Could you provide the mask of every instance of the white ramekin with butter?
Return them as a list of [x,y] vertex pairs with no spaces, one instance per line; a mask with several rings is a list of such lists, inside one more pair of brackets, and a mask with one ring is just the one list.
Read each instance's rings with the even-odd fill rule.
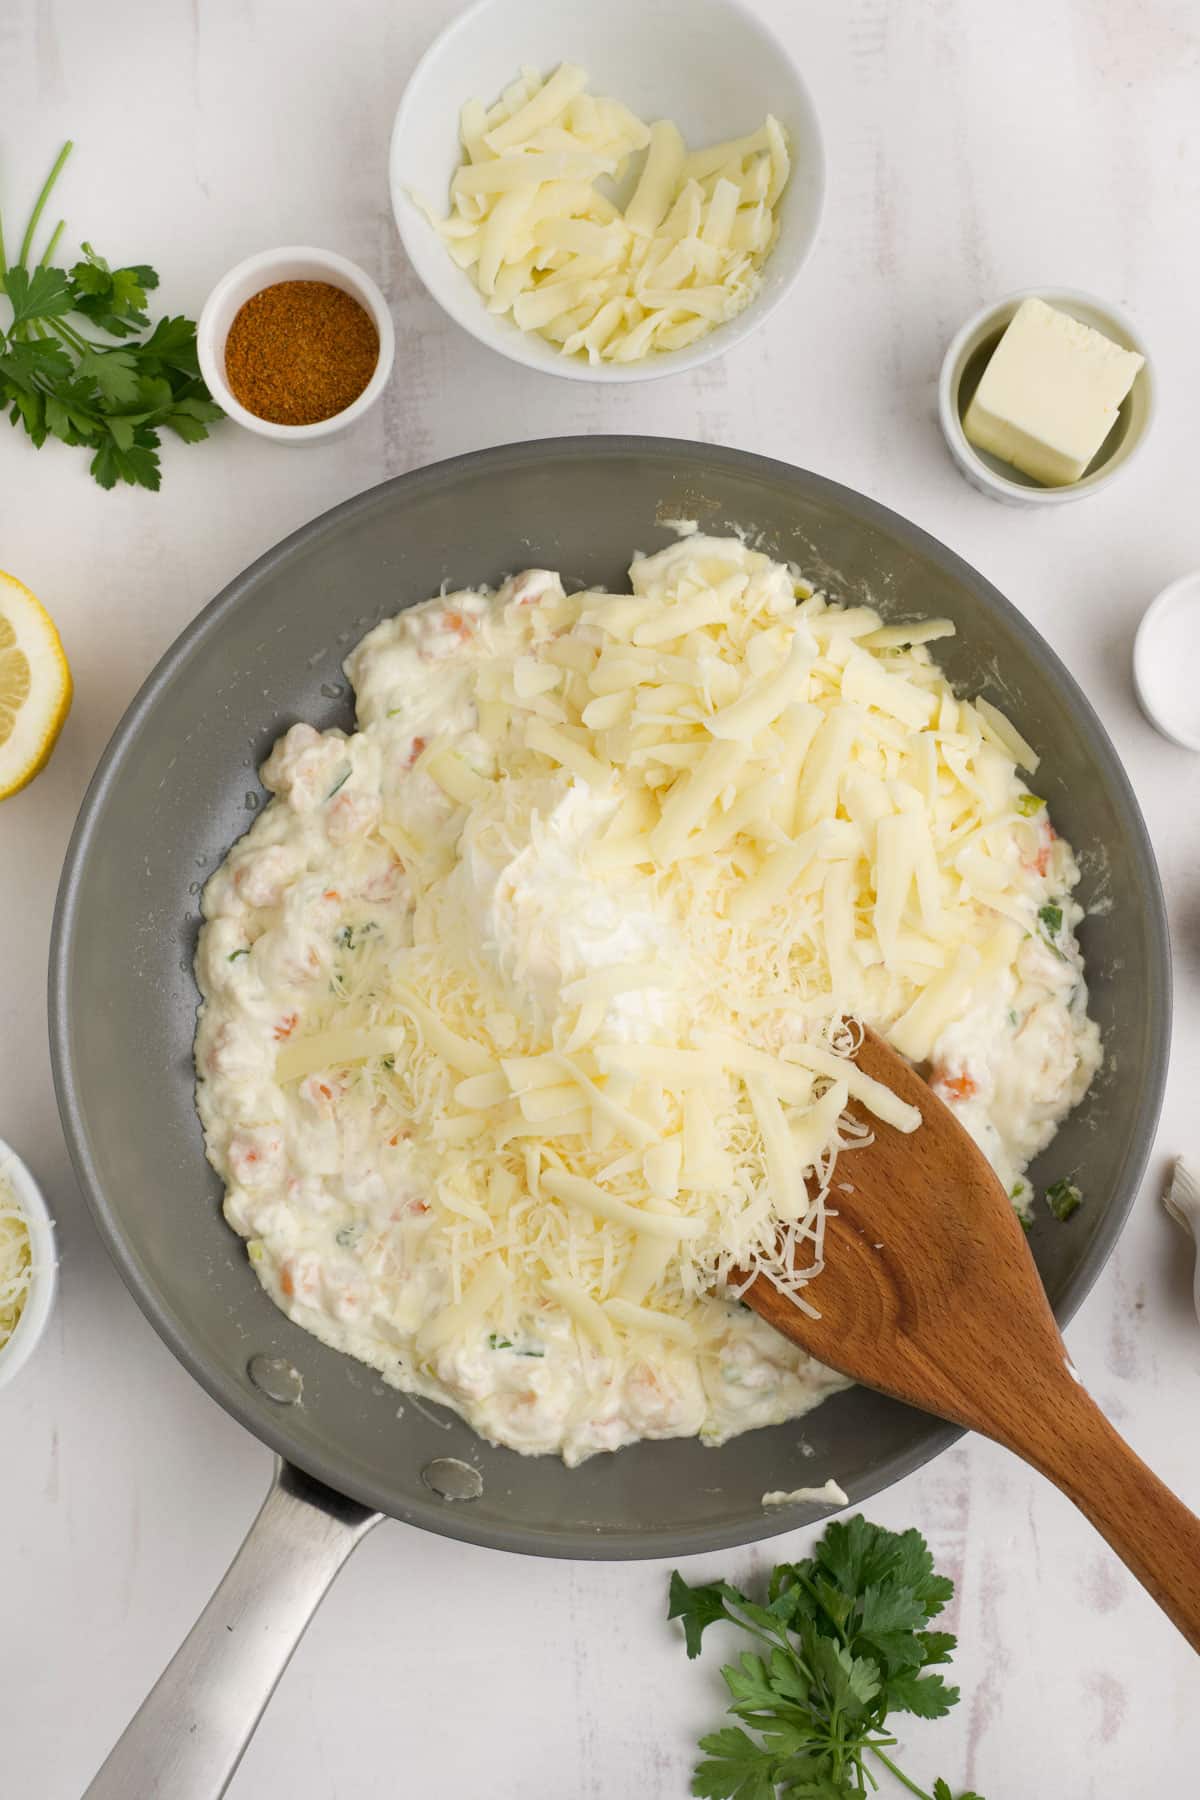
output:
[[1023,290],[981,310],[960,330],[945,355],[939,385],[939,419],[952,457],[969,482],[990,497],[1015,505],[1058,505],[1094,493],[1126,468],[1145,439],[1153,416],[1153,381],[1144,346],[1122,314],[1091,296],[1069,289]]

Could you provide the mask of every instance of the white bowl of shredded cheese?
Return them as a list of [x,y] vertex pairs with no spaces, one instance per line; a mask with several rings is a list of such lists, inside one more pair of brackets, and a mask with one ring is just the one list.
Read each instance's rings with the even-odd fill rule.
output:
[[[624,382],[682,372],[721,354],[746,337],[783,300],[799,273],[817,234],[824,189],[823,155],[815,110],[797,68],[775,36],[737,0],[613,0],[601,7],[558,9],[534,0],[481,0],[439,36],[413,71],[396,116],[389,159],[392,203],[403,244],[421,281],[452,318],[479,340],[527,367],[574,379]],[[451,207],[451,183],[471,156],[545,165],[531,214],[522,193],[467,195],[465,206]],[[656,275],[621,283],[618,270],[630,268],[629,208],[649,160],[677,128],[686,149],[686,167],[676,170],[665,216],[642,193],[631,244]],[[525,132],[514,116],[560,70],[586,72],[585,123],[573,110]],[[564,289],[561,315],[526,291],[519,306],[505,290],[521,257],[513,236],[530,243],[535,282]],[[610,143],[594,128],[593,100],[630,121],[628,142]],[[618,166],[592,178],[577,128],[600,158],[611,150]],[[769,131],[777,149],[770,181],[755,164]],[[746,154],[708,168],[705,155],[712,146]],[[596,204],[571,200],[571,190],[595,179]],[[502,225],[485,236],[481,256],[470,227]],[[701,180],[703,196],[681,193],[690,172]],[[685,249],[696,265],[674,286]],[[713,197],[725,174],[742,187],[736,202],[728,184]],[[684,223],[689,198],[700,198],[700,215]],[[506,253],[496,288],[498,235]],[[619,241],[612,251],[600,244],[606,234]]]
[[52,1221],[45,1201],[30,1172],[13,1149],[0,1138],[0,1389],[13,1380],[31,1357],[45,1329],[51,1311],[57,1282],[57,1262]]

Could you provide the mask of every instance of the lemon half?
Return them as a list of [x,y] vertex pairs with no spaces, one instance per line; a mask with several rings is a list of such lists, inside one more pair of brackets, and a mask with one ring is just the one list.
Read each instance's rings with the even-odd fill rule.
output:
[[0,570],[0,801],[15,793],[32,780],[48,761],[71,706],[73,683],[65,652],[52,619],[34,595],[20,582]]

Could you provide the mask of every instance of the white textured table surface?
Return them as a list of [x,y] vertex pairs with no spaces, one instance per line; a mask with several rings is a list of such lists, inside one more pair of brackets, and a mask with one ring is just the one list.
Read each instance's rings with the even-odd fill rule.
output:
[[[964,0],[759,0],[809,76],[826,132],[832,180],[822,241],[793,301],[739,352],[693,376],[610,390],[532,376],[496,358],[446,323],[406,270],[389,218],[383,168],[391,114],[413,60],[453,8],[446,0],[116,0],[1,0],[0,187],[20,213],[65,135],[80,145],[59,196],[72,230],[117,260],[152,260],[164,274],[163,304],[193,313],[222,269],[258,247],[305,239],[342,250],[377,274],[393,304],[399,351],[388,399],[357,432],[320,451],[292,457],[229,426],[213,446],[168,448],[162,494],[99,491],[76,453],[0,431],[0,564],[25,578],[57,615],[77,677],[76,707],[49,772],[0,811],[0,1128],[22,1148],[51,1194],[60,1223],[64,1281],[48,1344],[0,1405],[0,1723],[5,1791],[39,1800],[73,1800],[212,1589],[266,1488],[269,1456],[192,1384],[144,1322],[107,1263],[69,1173],[47,1066],[43,972],[59,864],[85,783],[120,713],[155,659],[202,604],[260,551],[335,502],[415,465],[514,437],[630,430],[710,439],[795,461],[870,492],[940,536],[997,582],[1067,659],[1111,730],[1147,811],[1170,903],[1179,990],[1173,1064],[1159,1147],[1127,1232],[1067,1338],[1096,1395],[1136,1446],[1193,1505],[1200,1504],[1200,1348],[1182,1246],[1156,1203],[1165,1158],[1200,1136],[1200,761],[1157,740],[1136,712],[1127,675],[1132,631],[1149,596],[1200,559],[1193,411],[1200,373],[1190,294],[1198,282],[1200,18],[1193,0],[1011,0],[999,9]],[[356,1554],[285,1677],[231,1792],[321,1800],[486,1792],[500,1800],[684,1796],[695,1737],[721,1713],[716,1651],[691,1669],[664,1615],[666,1567],[520,1562],[386,1525]],[[996,1449],[975,1440],[869,1505],[882,1522],[919,1525],[956,1581],[962,1704],[947,1722],[913,1729],[907,1765],[999,1796],[1188,1793],[1194,1785],[1196,1661],[1066,1501]],[[999,508],[966,487],[948,462],[935,423],[932,384],[954,326],[987,298],[1032,283],[1079,285],[1129,308],[1157,356],[1161,409],[1151,446],[1127,478],[1104,498],[1034,516]],[[768,1548],[694,1562],[737,1579],[764,1564]]]

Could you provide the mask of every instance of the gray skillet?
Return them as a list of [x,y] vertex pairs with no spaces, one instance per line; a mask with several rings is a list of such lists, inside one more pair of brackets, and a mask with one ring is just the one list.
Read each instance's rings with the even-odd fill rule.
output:
[[620,584],[631,553],[667,543],[672,519],[690,516],[711,532],[734,527],[850,600],[869,596],[890,619],[949,614],[959,635],[938,649],[953,681],[1000,703],[1044,754],[1037,785],[1083,859],[1084,947],[1107,1058],[1105,1071],[1033,1173],[1042,1184],[1070,1171],[1089,1203],[1065,1228],[1039,1215],[1033,1248],[1060,1321],[1075,1310],[1114,1244],[1144,1169],[1161,1101],[1169,1031],[1170,968],[1163,904],[1149,841],[1127,778],[1089,703],[1043,640],[985,579],[924,532],[863,496],[804,471],[741,452],[664,439],[557,439],[484,451],[402,476],[336,508],[261,558],[200,613],[153,672],[117,730],[87,794],[65,863],[50,958],[51,1047],[60,1111],[75,1167],[106,1247],[153,1326],[208,1393],[281,1457],[281,1474],[225,1583],[89,1792],[98,1800],[136,1793],[205,1800],[223,1791],[274,1683],[339,1563],[378,1514],[497,1549],[566,1557],[628,1558],[689,1555],[765,1537],[815,1517],[811,1507],[764,1511],[762,1493],[836,1479],[858,1503],[953,1442],[954,1430],[861,1389],[834,1397],[801,1423],[749,1434],[716,1451],[694,1442],[643,1443],[574,1470],[486,1445],[452,1415],[406,1403],[361,1366],[325,1348],[286,1320],[260,1290],[239,1241],[224,1223],[192,1101],[191,1043],[197,997],[191,972],[200,886],[261,803],[256,770],[276,735],[292,721],[352,725],[341,657],[379,618],[448,586],[487,584],[529,564],[559,568],[569,583]]

